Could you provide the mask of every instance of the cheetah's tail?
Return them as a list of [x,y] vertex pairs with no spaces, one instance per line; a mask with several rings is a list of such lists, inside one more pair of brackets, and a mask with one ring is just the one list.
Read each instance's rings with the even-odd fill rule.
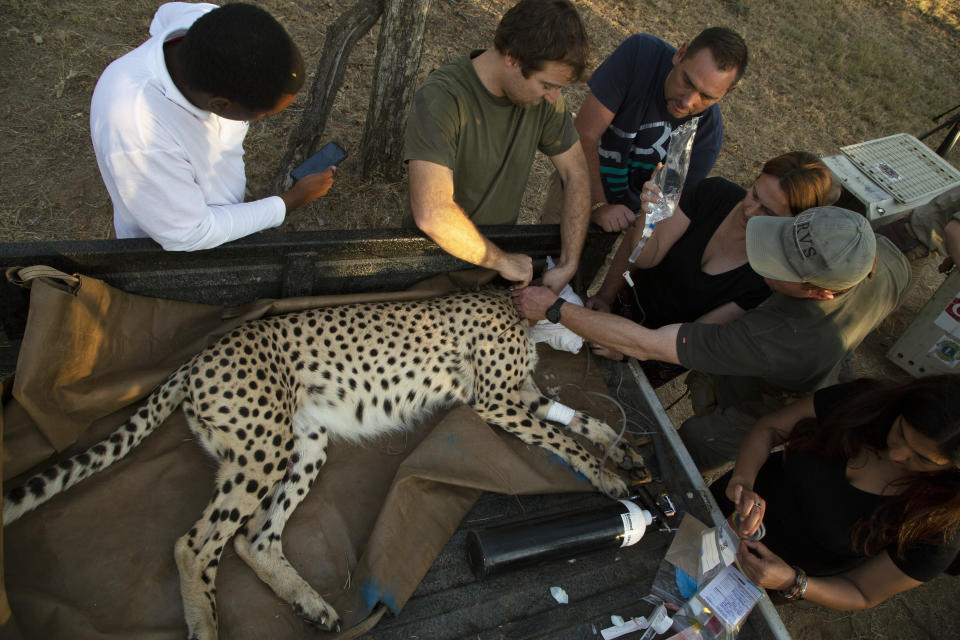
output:
[[186,381],[192,365],[192,359],[180,367],[159,387],[152,393],[134,414],[109,436],[83,452],[48,468],[32,477],[23,484],[9,491],[3,498],[3,524],[8,524],[89,476],[123,458],[147,436],[155,430],[183,401],[187,392]]

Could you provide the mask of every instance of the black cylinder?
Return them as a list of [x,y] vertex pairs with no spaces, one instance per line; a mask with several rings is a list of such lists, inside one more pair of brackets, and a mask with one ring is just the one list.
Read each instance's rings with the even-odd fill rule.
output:
[[626,546],[638,541],[651,520],[649,512],[626,500],[620,500],[598,508],[552,515],[480,530],[472,530],[467,533],[467,552],[470,565],[474,573],[481,578],[506,570],[604,548]]

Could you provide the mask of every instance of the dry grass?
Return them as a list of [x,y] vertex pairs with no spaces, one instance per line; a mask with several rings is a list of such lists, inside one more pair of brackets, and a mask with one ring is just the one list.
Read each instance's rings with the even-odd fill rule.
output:
[[[747,185],[767,158],[797,148],[832,156],[844,145],[902,132],[917,135],[933,127],[930,117],[960,102],[960,55],[960,2],[953,0],[806,0],[791,2],[742,0],[575,0],[591,34],[595,64],[605,57],[629,34],[648,31],[678,45],[709,25],[727,25],[742,33],[751,47],[751,65],[740,89],[722,102],[726,139],[714,173]],[[98,76],[110,61],[141,43],[159,0],[65,2],[54,0],[0,0],[0,156],[0,242],[105,238],[112,236],[112,207],[99,176],[89,140],[89,99]],[[337,140],[354,155],[343,163],[331,194],[289,217],[282,230],[389,227],[398,225],[406,199],[406,185],[361,181],[354,173],[374,61],[377,32],[376,27],[355,49],[324,138]],[[799,638],[957,638],[957,580],[942,578],[873,612],[848,615],[801,607],[781,610],[790,630]],[[420,75],[475,48],[488,47],[498,18],[511,3],[501,0],[435,0],[430,7]],[[326,26],[351,4],[351,0],[263,0],[259,2],[288,27],[312,67],[321,52]],[[280,158],[282,147],[304,104],[303,95],[289,110],[252,126],[247,142],[248,184],[255,195],[262,196]],[[940,281],[929,268],[922,288],[863,345],[855,363],[858,373],[900,375],[882,356]],[[535,220],[551,167],[540,157],[533,169],[520,220]],[[576,110],[586,93],[583,85],[564,90],[570,105]],[[683,401],[670,412],[677,422],[690,413]],[[660,394],[666,404],[680,392],[668,386]]]
[[[840,146],[902,131],[918,134],[932,127],[929,117],[959,102],[960,59],[954,54],[960,30],[960,9],[956,0],[904,0],[883,2],[811,0],[795,3],[772,3],[753,0],[664,1],[592,0],[577,3],[592,36],[595,64],[609,54],[625,36],[638,31],[652,32],[678,44],[710,24],[728,24],[743,33],[751,47],[752,63],[741,89],[723,101],[726,141],[714,172],[745,184],[753,178],[764,159],[795,147],[832,155]],[[0,39],[0,177],[0,241],[22,241],[111,237],[111,206],[94,161],[88,133],[89,97],[99,74],[109,61],[142,42],[157,2],[136,0],[124,3],[124,15],[116,18],[115,3],[0,0],[4,21]],[[283,230],[389,227],[398,225],[406,198],[406,185],[359,181],[352,157],[345,162],[330,196],[290,216]],[[437,0],[431,7],[420,76],[474,48],[488,46],[497,19],[510,2]],[[375,54],[376,27],[356,49],[324,137],[338,140],[357,156]],[[348,0],[327,0],[310,3],[269,0],[261,2],[291,30],[311,66],[320,55],[325,27],[350,4]],[[249,184],[254,195],[263,196],[288,133],[297,120],[304,101],[302,97],[288,111],[253,126],[247,143]],[[541,157],[533,169],[520,220],[534,220],[550,165]],[[586,92],[582,85],[566,89],[567,99],[575,110]]]

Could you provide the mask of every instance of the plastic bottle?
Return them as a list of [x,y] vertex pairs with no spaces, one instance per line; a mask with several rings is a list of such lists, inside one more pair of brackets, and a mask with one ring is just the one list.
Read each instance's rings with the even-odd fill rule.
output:
[[619,500],[603,507],[543,517],[481,530],[473,530],[467,533],[468,558],[472,569],[477,576],[482,578],[501,571],[604,548],[630,546],[639,541],[654,516],[630,500]]

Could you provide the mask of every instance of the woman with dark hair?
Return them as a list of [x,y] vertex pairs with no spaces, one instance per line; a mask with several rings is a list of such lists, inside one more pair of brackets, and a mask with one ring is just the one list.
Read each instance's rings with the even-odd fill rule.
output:
[[[952,565],[960,547],[960,375],[939,375],[898,383],[863,380],[829,387],[758,420],[743,441],[733,470],[714,484],[714,492],[725,513],[736,511],[741,542],[737,558],[746,576],[762,587],[779,590],[786,599],[807,599],[838,610],[866,609],[931,579]],[[784,451],[771,455],[771,449],[784,442]],[[752,540],[762,531],[762,541]]]
[[[587,301],[587,306],[598,311],[617,312],[651,329],[682,322],[728,323],[765,300],[771,293],[763,279],[752,270],[747,262],[745,235],[748,220],[755,216],[793,216],[809,208],[829,204],[835,199],[830,171],[820,159],[808,152],[795,151],[772,158],[763,165],[760,175],[747,190],[720,177],[708,178],[682,194],[681,201],[671,217],[659,223],[634,264],[627,261],[644,228],[639,220],[624,237],[598,292]],[[652,179],[644,185],[642,199],[647,203],[654,202],[659,191]],[[672,377],[656,376],[651,363],[644,363],[644,369],[654,385]],[[635,282],[634,293],[626,292],[622,275],[629,268]],[[617,358],[621,356],[595,346],[595,354]],[[668,368],[673,375],[684,370],[672,365]]]

